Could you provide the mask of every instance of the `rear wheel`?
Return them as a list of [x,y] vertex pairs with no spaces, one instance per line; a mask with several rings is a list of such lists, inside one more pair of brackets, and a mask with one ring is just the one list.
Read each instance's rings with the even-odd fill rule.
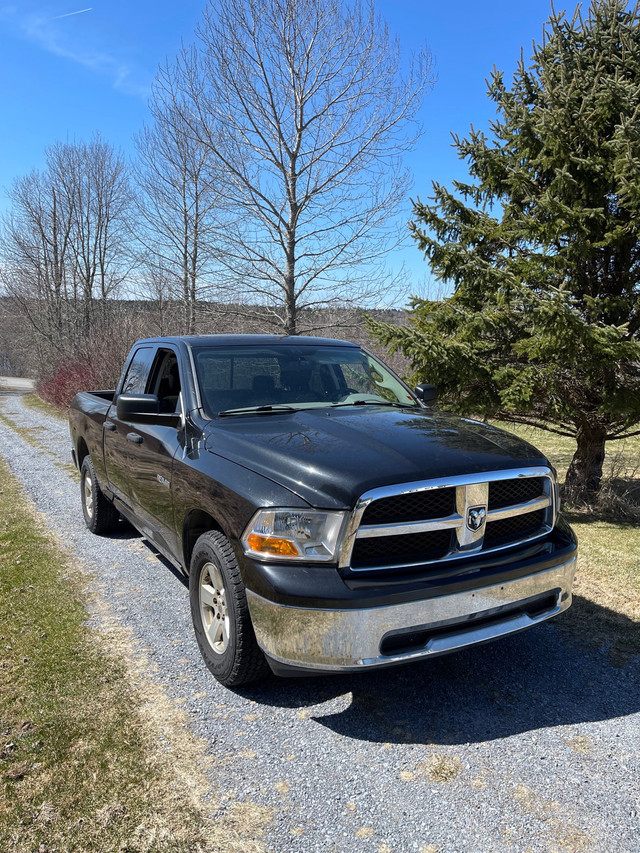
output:
[[226,537],[218,531],[210,531],[199,537],[193,551],[190,568],[190,605],[196,638],[205,663],[218,681],[227,686],[237,686],[255,681],[270,672],[265,658],[257,643],[250,617],[245,590],[233,551]]
[[99,535],[108,533],[114,530],[119,520],[119,514],[113,505],[103,494],[97,481],[90,457],[86,456],[83,461],[80,474],[81,484],[81,499],[84,518],[86,526],[91,532]]

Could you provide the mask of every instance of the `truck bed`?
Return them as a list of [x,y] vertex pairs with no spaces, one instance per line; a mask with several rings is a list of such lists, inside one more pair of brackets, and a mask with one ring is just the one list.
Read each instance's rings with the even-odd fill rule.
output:
[[69,414],[69,423],[72,441],[74,464],[78,464],[76,453],[80,440],[84,441],[94,463],[98,477],[102,482],[106,482],[106,474],[104,470],[103,451],[103,424],[115,397],[115,389],[109,390],[84,391],[77,394],[71,404]]

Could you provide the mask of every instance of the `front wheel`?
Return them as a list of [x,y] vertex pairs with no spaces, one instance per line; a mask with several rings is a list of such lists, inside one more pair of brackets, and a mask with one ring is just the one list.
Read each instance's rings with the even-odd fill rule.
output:
[[87,527],[91,532],[100,535],[113,531],[119,522],[119,513],[113,505],[103,494],[98,483],[90,457],[86,456],[82,463],[80,475],[81,485],[81,499],[84,519]]
[[226,686],[238,686],[255,681],[267,674],[269,670],[264,656],[257,643],[250,617],[245,590],[233,551],[226,537],[218,531],[210,531],[200,536],[197,541],[191,558],[189,584],[191,613],[196,637],[204,661],[217,680]]

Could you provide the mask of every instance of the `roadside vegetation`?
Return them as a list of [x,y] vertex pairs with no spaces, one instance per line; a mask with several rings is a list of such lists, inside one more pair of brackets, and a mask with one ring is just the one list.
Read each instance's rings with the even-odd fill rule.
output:
[[40,523],[4,463],[0,462],[0,850],[16,853],[67,853],[86,851],[142,853],[148,851],[259,851],[260,843],[250,840],[261,832],[247,813],[217,828],[216,841],[208,812],[214,809],[202,772],[204,759],[196,742],[186,734],[175,710],[140,676],[133,687],[127,662],[111,648],[124,645],[120,637],[95,632],[88,627],[83,575],[72,572],[64,553]]
[[[608,444],[603,469],[603,486],[594,505],[580,505],[579,508],[567,503],[565,509],[569,509],[576,521],[582,513],[591,521],[595,518],[600,520],[640,522],[640,435]],[[565,436],[561,436],[538,428],[503,422],[498,425],[528,441],[545,453],[557,470],[561,484],[565,484],[565,477],[575,451],[576,444],[575,439]]]

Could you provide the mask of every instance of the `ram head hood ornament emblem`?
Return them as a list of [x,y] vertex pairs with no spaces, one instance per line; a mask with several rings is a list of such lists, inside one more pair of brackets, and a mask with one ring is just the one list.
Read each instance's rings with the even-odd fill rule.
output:
[[476,507],[472,507],[468,509],[466,523],[468,528],[473,531],[476,532],[482,528],[486,520],[487,510],[486,506],[478,506]]

